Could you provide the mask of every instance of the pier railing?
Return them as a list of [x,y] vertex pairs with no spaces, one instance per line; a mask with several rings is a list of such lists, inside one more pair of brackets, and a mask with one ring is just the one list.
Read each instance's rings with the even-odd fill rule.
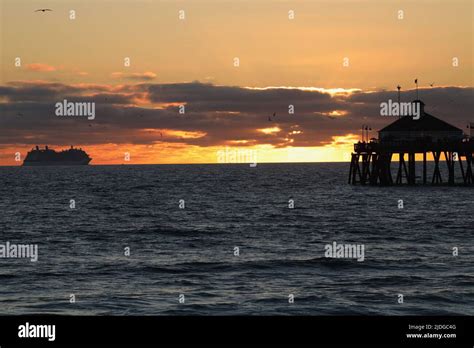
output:
[[474,139],[464,139],[462,140],[450,140],[436,141],[436,142],[428,140],[404,141],[381,141],[361,142],[354,144],[354,151],[357,153],[369,153],[373,152],[380,153],[421,153],[437,151],[441,151],[464,152],[469,151],[474,152]]

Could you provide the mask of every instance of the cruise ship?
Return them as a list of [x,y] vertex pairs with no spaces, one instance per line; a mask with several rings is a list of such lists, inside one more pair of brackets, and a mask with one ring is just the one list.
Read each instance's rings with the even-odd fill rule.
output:
[[47,147],[46,145],[44,149],[41,149],[37,146],[28,153],[23,163],[23,166],[39,166],[62,165],[88,165],[92,159],[84,150],[75,148],[73,146],[69,149],[58,152]]

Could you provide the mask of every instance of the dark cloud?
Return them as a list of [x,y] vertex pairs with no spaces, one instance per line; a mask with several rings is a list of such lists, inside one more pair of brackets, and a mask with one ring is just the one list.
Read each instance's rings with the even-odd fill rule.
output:
[[[275,146],[315,146],[330,143],[333,136],[342,136],[350,133],[359,134],[361,125],[368,124],[376,131],[394,120],[380,116],[380,103],[397,97],[396,91],[359,92],[345,95],[332,95],[319,91],[281,88],[255,89],[207,84],[197,82],[174,84],[127,84],[118,86],[98,85],[69,85],[57,83],[31,82],[16,82],[0,87],[0,144],[79,144],[124,143],[149,144],[161,140],[158,130],[164,129],[189,132],[204,132],[207,136],[196,138],[184,138],[178,133],[167,136],[166,141],[205,146],[220,145],[237,140],[246,140],[248,145],[261,144],[271,144]],[[439,87],[419,91],[420,98],[425,101],[427,111],[459,127],[464,127],[467,121],[473,121],[471,114],[473,107],[473,88]],[[56,117],[54,104],[65,99],[72,102],[96,102],[96,117],[93,121],[83,117]],[[401,93],[402,101],[410,101],[416,98],[413,90]],[[257,129],[277,127],[282,131],[266,134]],[[179,104],[185,104],[185,115],[179,115]],[[288,105],[294,105],[295,115],[288,114]],[[276,113],[271,122],[267,119]],[[289,134],[295,130],[302,133]]]

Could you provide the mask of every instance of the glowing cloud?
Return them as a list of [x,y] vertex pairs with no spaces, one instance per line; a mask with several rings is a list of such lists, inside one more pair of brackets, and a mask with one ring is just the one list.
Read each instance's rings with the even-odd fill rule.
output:
[[271,134],[280,132],[282,130],[278,127],[273,127],[269,128],[264,128],[258,129],[258,131],[263,133],[266,134]]
[[113,72],[110,77],[117,78],[123,78],[133,80],[153,80],[158,75],[150,71],[146,71],[148,72],[138,73],[131,73]]
[[30,64],[27,64],[26,67],[27,70],[37,72],[50,72],[55,71],[58,69],[56,67],[41,63],[34,63]]

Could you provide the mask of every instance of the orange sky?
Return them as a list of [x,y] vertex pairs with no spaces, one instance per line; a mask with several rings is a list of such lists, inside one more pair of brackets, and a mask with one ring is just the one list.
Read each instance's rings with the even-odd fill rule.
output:
[[[449,111],[469,108],[469,91],[449,89],[457,87],[472,87],[473,2],[467,0],[389,1],[361,0],[310,1],[243,0],[161,1],[48,1],[49,13],[38,13],[33,10],[46,5],[41,1],[0,0],[2,37],[1,44],[0,112],[0,165],[18,165],[13,155],[19,151],[23,156],[36,144],[61,149],[73,144],[84,148],[93,158],[92,164],[124,163],[124,152],[130,152],[131,164],[148,163],[218,163],[218,152],[231,148],[254,151],[259,162],[347,161],[353,142],[360,138],[360,126],[370,121],[374,132],[389,121],[374,117],[377,102],[396,97],[395,86],[401,84],[407,98],[414,98],[413,78],[419,78],[422,91],[440,117],[462,128],[467,116]],[[81,120],[59,122],[47,107],[66,98],[89,98],[98,104],[97,118],[89,123]],[[180,104],[187,106],[189,123],[172,118]],[[268,87],[291,87],[297,88],[273,93]],[[291,104],[296,106],[295,115],[288,115],[286,107]],[[380,93],[380,100],[371,100],[371,92]],[[267,120],[275,111],[277,115],[270,125]],[[163,88],[172,90],[165,97],[160,93]],[[185,85],[196,80],[206,85]],[[362,101],[358,101],[356,93],[364,93]],[[142,113],[143,119],[128,119]],[[131,65],[123,64],[128,57]],[[344,98],[335,93],[339,89]]]

